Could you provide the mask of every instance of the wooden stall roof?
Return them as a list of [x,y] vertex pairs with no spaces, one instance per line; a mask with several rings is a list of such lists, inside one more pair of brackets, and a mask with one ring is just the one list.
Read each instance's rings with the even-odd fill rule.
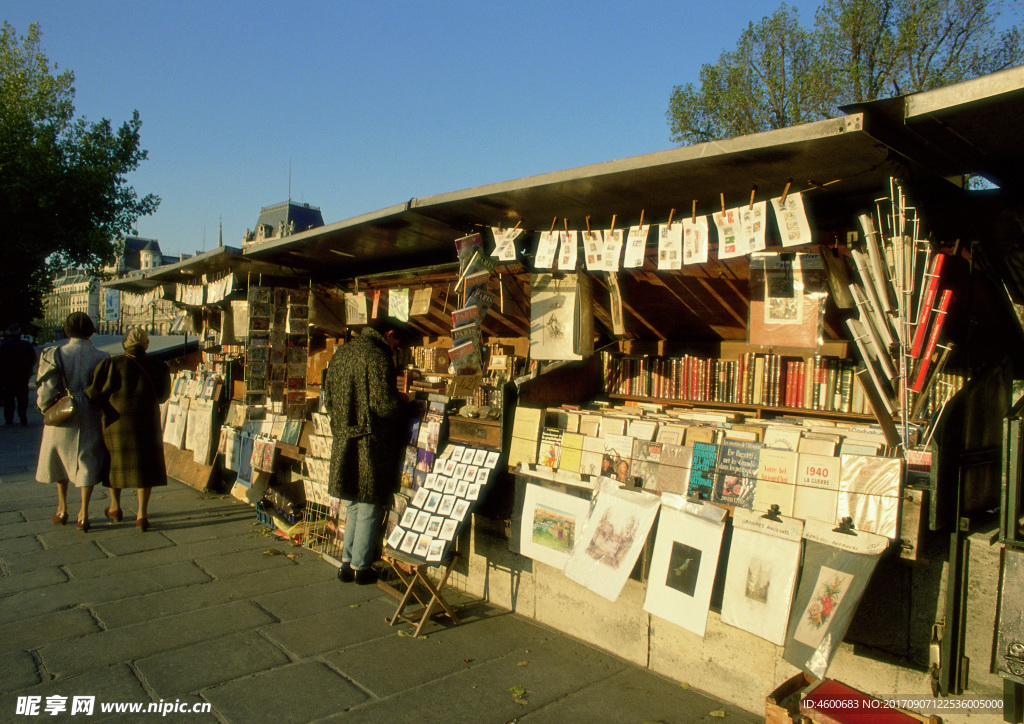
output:
[[[521,244],[523,263],[501,268],[505,282],[493,281],[491,291],[506,295],[505,304],[529,299],[529,271],[536,233],[550,228],[593,229],[623,228],[643,221],[654,224],[694,213],[704,215],[728,207],[775,197],[791,182],[790,192],[802,191],[820,243],[845,242],[847,230],[857,230],[857,214],[873,210],[875,200],[888,193],[890,177],[908,178],[932,192],[949,208],[945,195],[962,199],[962,192],[943,178],[974,171],[1008,187],[1019,182],[1021,147],[1014,136],[1015,123],[998,121],[1018,117],[1024,106],[1024,69],[1016,69],[953,87],[860,106],[844,117],[425,197],[281,239],[268,240],[245,249],[244,257],[306,273],[314,280],[350,287],[356,277],[455,262],[454,239],[490,227],[520,226],[529,232]],[[668,339],[681,335],[710,339],[741,339],[746,335],[749,264],[744,258],[684,267],[683,272],[659,273],[650,255],[642,270],[621,274],[628,336]],[[610,327],[607,290],[597,274],[595,313],[600,327]],[[445,305],[432,324],[441,326],[449,305]],[[501,331],[521,329],[525,319],[518,319]],[[399,276],[380,285],[404,283]],[[843,337],[838,327],[825,335]]]

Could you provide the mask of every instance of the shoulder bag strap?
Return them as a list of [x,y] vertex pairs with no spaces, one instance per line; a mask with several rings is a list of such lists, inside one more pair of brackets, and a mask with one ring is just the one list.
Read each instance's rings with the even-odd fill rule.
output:
[[66,394],[71,394],[64,374],[61,350],[60,346],[56,346],[54,356],[55,360],[55,366],[58,372],[60,383]]
[[124,356],[129,359],[133,361],[143,374],[149,382],[153,390],[153,394],[156,395],[156,387],[151,377],[139,361],[132,355],[126,353]]

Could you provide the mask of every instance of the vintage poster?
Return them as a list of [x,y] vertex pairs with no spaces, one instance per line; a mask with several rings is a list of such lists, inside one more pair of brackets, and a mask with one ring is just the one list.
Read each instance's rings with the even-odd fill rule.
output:
[[388,315],[402,322],[408,322],[410,313],[409,302],[409,290],[407,289],[388,289]]
[[718,259],[727,259],[742,256],[747,253],[746,242],[742,234],[741,208],[731,208],[724,211],[715,212],[712,217],[716,227],[718,238]]
[[566,576],[613,602],[617,599],[643,547],[660,505],[660,497],[644,491],[619,489],[617,481],[601,477],[590,516],[563,570]]
[[604,241],[601,232],[588,230],[588,231],[581,232],[585,258],[586,267],[588,271],[597,271],[605,269],[603,258],[604,256]]
[[365,293],[351,293],[345,295],[345,306],[346,324],[351,326],[360,325],[365,325],[368,319],[367,312],[367,299]]
[[650,228],[649,224],[640,226],[631,226],[628,232],[625,249],[623,264],[623,268],[639,268],[643,266],[646,250],[646,244]]
[[603,266],[604,270],[614,272],[619,270],[621,265],[622,250],[624,241],[623,229],[609,229],[603,231],[604,250],[603,253]]
[[812,243],[813,239],[807,218],[802,196],[800,192],[786,195],[784,205],[781,197],[772,198],[771,203],[776,219],[780,237],[783,247],[795,246]]
[[683,258],[683,226],[681,222],[676,222],[672,224],[663,224],[658,226],[659,239],[658,248],[658,270],[680,270]]
[[410,311],[410,316],[421,316],[429,313],[433,291],[432,287],[424,287],[414,291]]
[[558,264],[558,269],[564,271],[575,272],[577,266],[578,246],[577,231],[574,230],[570,231],[563,231],[557,232],[559,241]]
[[767,202],[761,201],[742,208],[740,213],[742,237],[746,246],[745,253],[764,250],[766,246],[766,222]]
[[703,637],[725,524],[663,505],[660,515],[654,545],[644,605],[644,610]]
[[553,267],[558,248],[559,232],[551,231],[540,232],[538,244],[534,259],[534,267],[538,269],[549,269]]
[[707,263],[708,259],[709,239],[707,215],[683,220],[683,264],[689,264]]
[[515,246],[517,241],[524,231],[519,227],[506,229],[494,228],[492,226],[491,230],[495,243],[495,247],[490,256],[496,257],[501,262],[514,262],[516,259],[516,251]]
[[539,274],[531,276],[531,305],[530,358],[540,360],[575,360],[583,358],[576,351],[577,321],[577,275],[567,275],[562,279],[555,279],[551,274]]

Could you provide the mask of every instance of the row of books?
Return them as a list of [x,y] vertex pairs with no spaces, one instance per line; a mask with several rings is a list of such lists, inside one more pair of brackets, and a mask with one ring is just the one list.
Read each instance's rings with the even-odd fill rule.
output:
[[852,360],[818,355],[811,358],[787,357],[771,353],[743,353],[736,359],[716,358],[687,355],[680,357],[620,357],[604,351],[602,361],[603,376],[606,393],[611,394],[704,402],[713,402],[865,414],[869,412],[860,384],[854,374],[855,364]]

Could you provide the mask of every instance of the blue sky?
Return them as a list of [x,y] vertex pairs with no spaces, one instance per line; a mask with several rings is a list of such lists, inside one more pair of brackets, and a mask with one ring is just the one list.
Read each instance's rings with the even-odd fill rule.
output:
[[[698,81],[699,68],[733,47],[742,29],[779,6],[754,0],[607,2],[515,1],[328,2],[59,0],[29,0],[7,6],[2,15],[22,35],[33,20],[41,23],[43,49],[51,61],[76,73],[76,112],[92,120],[111,118],[117,126],[138,109],[142,122],[142,144],[150,157],[129,180],[140,194],[153,193],[163,198],[157,214],[138,220],[139,235],[158,239],[166,254],[215,248],[221,220],[226,244],[238,245],[244,230],[254,226],[261,207],[287,200],[291,168],[291,197],[320,207],[327,224],[419,197],[672,148],[665,113],[673,85]],[[796,0],[802,20],[809,25],[818,0]]]

